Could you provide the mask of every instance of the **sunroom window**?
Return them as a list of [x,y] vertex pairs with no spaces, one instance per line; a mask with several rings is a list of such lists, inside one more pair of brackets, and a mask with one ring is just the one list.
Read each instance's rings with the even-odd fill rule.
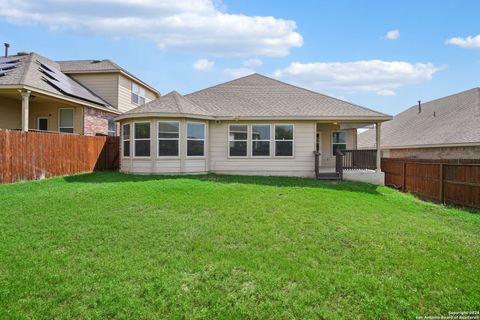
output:
[[123,156],[126,157],[130,157],[130,124],[124,124],[122,127],[122,135],[123,145],[122,143],[123,149]]
[[144,122],[142,123],[134,123],[134,157],[150,157],[150,122]]
[[162,121],[158,123],[158,157],[173,156],[179,156],[179,122],[173,121]]
[[242,125],[229,125],[229,156],[234,157],[243,157],[247,156],[247,152],[248,130],[248,125]]

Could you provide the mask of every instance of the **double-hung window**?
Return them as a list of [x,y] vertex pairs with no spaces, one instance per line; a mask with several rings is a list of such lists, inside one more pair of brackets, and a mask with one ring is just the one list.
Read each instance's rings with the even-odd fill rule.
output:
[[259,156],[270,156],[270,125],[263,125],[260,124],[256,125],[252,125],[251,139],[252,141],[252,157]]
[[141,105],[145,104],[145,89],[141,87],[135,83],[132,82],[132,86],[131,101],[132,103],[137,105]]
[[130,124],[124,124],[122,127],[122,135],[123,145],[122,143],[123,149],[123,157],[130,157]]
[[294,131],[294,126],[291,124],[276,124],[275,127],[275,157],[293,157]]
[[248,125],[244,124],[239,125],[235,124],[235,125],[231,124],[229,127],[229,157],[247,157],[248,129]]
[[332,154],[334,157],[337,153],[337,150],[342,151],[346,150],[347,148],[347,132],[343,131],[333,131],[332,134]]
[[201,123],[187,122],[187,156],[192,157],[201,157],[205,155],[205,124]]
[[59,132],[69,133],[73,133],[74,131],[74,110],[72,109],[59,109]]
[[179,157],[179,121],[159,121],[158,124],[158,157],[165,157],[170,156]]
[[134,157],[150,157],[150,122],[140,122],[138,123],[134,123]]

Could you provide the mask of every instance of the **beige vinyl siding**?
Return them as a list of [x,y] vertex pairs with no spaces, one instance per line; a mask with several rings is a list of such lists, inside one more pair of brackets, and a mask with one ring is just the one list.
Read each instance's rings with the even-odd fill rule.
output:
[[21,105],[21,100],[12,99],[3,97],[0,97],[0,128],[11,129],[21,129],[21,116],[22,112]]
[[[295,176],[312,177],[314,174],[314,162],[313,153],[315,146],[315,121],[280,121],[276,122],[268,121],[241,121],[235,122],[223,121],[218,124],[212,121],[210,124],[210,147],[209,151],[210,171],[217,173],[248,175],[274,175]],[[271,156],[259,158],[252,157],[242,158],[232,158],[228,157],[228,124],[243,124],[269,124],[282,123],[294,125],[294,156],[289,158],[277,158],[273,156],[274,130],[271,139]]]
[[118,95],[119,77],[118,73],[96,73],[94,74],[75,74],[69,75],[73,78],[85,86],[90,90],[99,96],[111,105],[116,108],[118,108],[119,98],[118,100]]
[[79,134],[83,134],[83,107],[79,106],[75,106],[64,104],[57,102],[30,102],[29,115],[29,128],[33,129],[37,129],[37,117],[44,117],[48,118],[48,131],[59,131],[59,109],[73,109],[74,124],[74,133]]
[[[206,173],[208,169],[208,122],[197,120],[170,118],[156,119],[138,119],[138,120],[122,122],[122,124],[131,123],[130,144],[131,158],[121,156],[120,171],[125,172],[129,172],[141,174],[173,174],[188,173],[192,174],[199,173]],[[157,126],[159,121],[176,121],[180,122],[179,149],[180,157],[157,157],[158,152],[157,147],[157,136],[158,138]],[[205,141],[205,157],[197,158],[190,158],[186,157],[186,126],[188,121],[205,123],[207,135]],[[137,158],[133,157],[133,145],[134,141],[133,136],[134,122],[144,122],[146,121],[150,122],[151,134],[150,146],[151,150],[151,154],[150,158]],[[121,144],[121,155],[123,155],[123,141]]]
[[[128,111],[139,106],[131,103],[132,84],[132,80],[120,74],[119,77],[119,82],[118,91],[119,111],[124,112]],[[155,99],[156,97],[155,93],[151,91],[137,82],[136,82],[139,86],[145,89],[145,103],[149,102]]]

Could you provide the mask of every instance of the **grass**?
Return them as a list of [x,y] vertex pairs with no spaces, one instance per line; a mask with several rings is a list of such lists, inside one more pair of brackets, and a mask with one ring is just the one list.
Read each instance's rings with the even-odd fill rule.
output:
[[266,318],[281,319],[413,319],[417,316],[448,315],[449,311],[480,310],[480,215],[427,203],[388,188],[356,183],[332,183],[301,179],[222,176],[160,177],[127,175],[116,173],[96,173],[0,186],[0,318],[68,319],[159,319],[166,318],[221,319]]

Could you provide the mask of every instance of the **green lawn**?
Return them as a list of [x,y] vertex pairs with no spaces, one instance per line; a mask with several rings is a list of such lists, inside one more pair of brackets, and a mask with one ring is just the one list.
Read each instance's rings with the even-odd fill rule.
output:
[[449,311],[480,310],[480,214],[429,204],[387,188],[355,183],[332,183],[290,178],[235,177],[230,176],[155,177],[126,175],[115,173],[95,173],[34,182],[0,186],[0,318],[151,319],[173,318],[234,319],[246,318],[301,319],[353,319],[413,319],[417,316],[448,315]]

